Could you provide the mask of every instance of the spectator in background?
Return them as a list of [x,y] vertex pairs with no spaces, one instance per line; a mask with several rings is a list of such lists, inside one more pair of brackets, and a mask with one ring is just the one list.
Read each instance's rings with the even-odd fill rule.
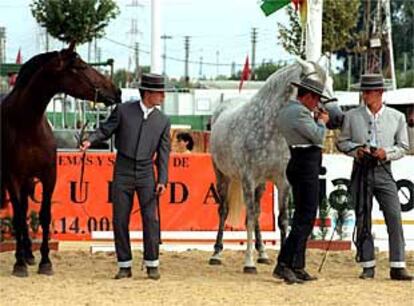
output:
[[181,132],[176,135],[177,142],[177,151],[181,153],[191,153],[191,150],[192,152],[194,146],[194,142],[192,137],[189,133],[185,132]]

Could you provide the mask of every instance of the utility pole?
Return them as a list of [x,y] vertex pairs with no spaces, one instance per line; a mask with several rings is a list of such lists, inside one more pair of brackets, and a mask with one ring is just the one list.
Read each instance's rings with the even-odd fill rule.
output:
[[[131,0],[131,2],[126,6],[131,8],[130,11],[132,16],[130,20],[130,27],[128,33],[127,31],[127,35],[129,35],[130,41],[130,45],[135,47],[134,48],[134,53],[133,55],[129,54],[129,58],[134,58],[135,66],[134,72],[134,77],[132,81],[137,81],[139,76],[140,71],[139,66],[139,35],[143,33],[138,29],[138,19],[135,17],[139,15],[138,9],[143,8],[143,5],[138,1],[140,0]],[[129,66],[128,69],[130,68]]]
[[396,80],[395,76],[393,52],[392,42],[391,27],[390,4],[390,0],[383,0],[374,2],[371,0],[365,0],[365,12],[364,16],[365,36],[365,46],[368,48],[364,55],[364,73],[385,73],[384,77],[392,82],[391,83],[394,90],[396,87]]
[[163,74],[165,77],[166,73],[166,69],[167,53],[167,39],[171,39],[174,38],[170,35],[166,35],[164,32],[164,35],[160,36],[162,37],[160,38],[164,40],[164,53],[162,57],[163,57]]
[[185,47],[184,45],[185,51],[185,66],[184,79],[187,86],[189,85],[189,60],[190,42],[190,36],[185,36],[185,42],[184,40]]
[[45,30],[45,46],[46,52],[49,52],[49,35],[46,29]]
[[202,71],[203,60],[203,56],[200,56],[199,69],[199,79],[202,79],[203,76]]
[[5,50],[7,49],[5,48],[6,42],[6,28],[4,27],[0,27],[0,64],[1,64],[6,62],[5,58],[6,58]]
[[135,78],[138,80],[140,74],[139,57],[139,44],[140,43],[136,42],[134,47],[135,61]]
[[397,88],[394,63],[394,55],[392,39],[392,34],[391,15],[390,0],[384,0],[383,4],[385,13],[385,22],[384,29],[386,32],[387,38],[386,36],[387,45],[388,45],[386,49],[388,52],[388,58],[389,62],[388,62],[391,75],[391,79],[392,85],[393,90],[397,89]]
[[161,0],[151,0],[151,66],[150,71],[153,73],[161,74],[161,64],[160,43],[161,43],[160,39],[161,33],[160,34],[161,28],[161,8],[162,10]]
[[233,61],[231,65],[231,77],[235,77],[236,73],[236,63]]
[[101,57],[101,51],[102,53],[101,47],[97,47],[97,62],[100,63],[102,58]]
[[255,72],[255,62],[256,52],[257,34],[257,28],[253,27],[252,30],[251,43],[252,41],[252,53],[251,60],[252,58],[251,67],[251,80],[255,80],[256,79]]
[[350,91],[351,85],[351,77],[352,61],[352,55],[348,55],[348,63],[347,80],[347,90]]
[[216,54],[216,79],[219,75],[219,57],[220,53],[217,49]]
[[88,42],[87,57],[87,62],[90,63],[91,61],[91,43],[92,45],[91,41]]

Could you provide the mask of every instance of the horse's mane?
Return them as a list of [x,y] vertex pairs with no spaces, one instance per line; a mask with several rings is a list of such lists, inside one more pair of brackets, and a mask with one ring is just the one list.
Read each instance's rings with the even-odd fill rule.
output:
[[295,63],[284,67],[278,70],[269,77],[263,86],[252,98],[252,103],[273,103],[275,99],[279,101],[287,101],[292,93],[292,89],[290,85],[290,82],[300,77],[301,68],[299,64]]
[[[269,77],[263,86],[252,98],[252,103],[275,103],[275,100],[282,102],[287,102],[295,92],[296,89],[291,85],[291,81],[297,81],[301,78],[301,74],[308,73],[304,71],[299,63],[295,63],[284,67],[278,70]],[[325,75],[323,68],[316,64],[311,62],[316,73],[314,74],[321,76]],[[312,79],[312,74],[308,76]],[[322,83],[326,82],[323,78]]]
[[18,73],[15,86],[14,89],[16,89],[21,87],[25,87],[29,82],[34,73],[41,67],[44,65],[54,57],[56,56],[58,52],[56,51],[52,51],[54,52],[43,53],[35,56],[25,63],[23,65]]

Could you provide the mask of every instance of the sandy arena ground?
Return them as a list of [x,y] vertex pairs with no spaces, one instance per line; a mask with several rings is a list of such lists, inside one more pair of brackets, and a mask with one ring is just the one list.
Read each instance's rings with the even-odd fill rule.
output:
[[[146,280],[146,274],[140,270],[141,252],[134,252],[133,279],[113,280],[112,278],[117,269],[115,263],[114,254],[99,253],[91,255],[86,245],[61,243],[59,252],[52,252],[55,275],[51,277],[41,276],[36,273],[37,266],[29,267],[29,277],[21,279],[10,275],[14,259],[13,252],[0,253],[0,305],[152,305],[339,305],[414,305],[414,282],[397,282],[389,280],[387,254],[379,253],[376,280],[366,281],[357,279],[359,269],[353,260],[354,256],[352,252],[330,252],[322,274],[316,272],[324,252],[312,250],[308,252],[308,270],[319,277],[318,281],[300,285],[288,285],[270,276],[274,266],[258,265],[258,275],[246,275],[242,273],[243,255],[242,251],[224,251],[224,262],[223,266],[211,266],[207,264],[210,252],[197,251],[177,252],[161,252],[161,281]],[[410,271],[414,273],[414,252],[409,252],[407,260]],[[276,251],[268,251],[271,258],[275,259]],[[36,252],[35,256],[38,261],[40,254]]]

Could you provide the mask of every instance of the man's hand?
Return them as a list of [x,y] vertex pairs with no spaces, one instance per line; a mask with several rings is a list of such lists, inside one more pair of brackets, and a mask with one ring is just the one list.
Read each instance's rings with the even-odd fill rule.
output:
[[357,149],[357,159],[361,160],[364,156],[366,154],[371,154],[370,150],[366,147],[362,147]]
[[156,194],[158,195],[162,195],[166,190],[166,186],[163,184],[157,184],[156,189]]
[[379,160],[386,160],[386,153],[384,149],[383,148],[379,148],[375,150],[372,154],[372,156]]
[[323,122],[325,125],[329,120],[329,116],[328,112],[322,110],[321,109],[317,115],[317,120]]
[[80,147],[80,150],[84,152],[85,151],[91,146],[91,144],[88,140],[84,140],[86,141],[83,141]]

